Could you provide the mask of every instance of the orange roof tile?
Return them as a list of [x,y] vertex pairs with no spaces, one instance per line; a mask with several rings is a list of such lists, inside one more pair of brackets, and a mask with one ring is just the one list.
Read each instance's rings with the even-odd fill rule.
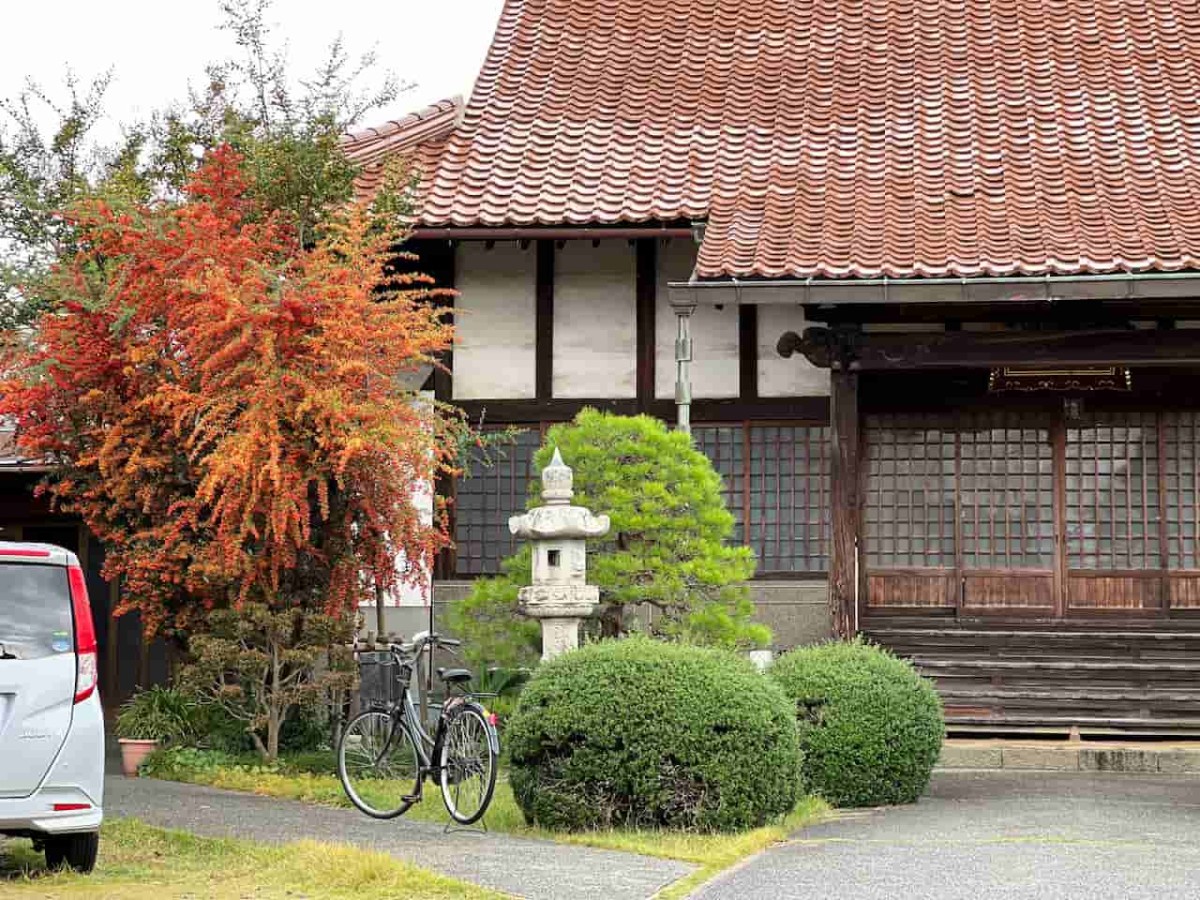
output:
[[360,199],[370,198],[377,191],[384,174],[384,164],[387,159],[408,155],[412,163],[421,171],[429,171],[441,147],[459,120],[462,110],[461,97],[441,101],[426,108],[379,126],[345,134],[341,141],[342,150],[349,159],[362,167],[355,184],[356,194]]
[[1200,256],[1200,10],[1193,0],[529,0],[508,0],[473,96],[457,129],[421,150],[424,167],[422,225],[607,224],[696,217],[709,220],[696,271],[701,276],[955,276],[1194,269]]

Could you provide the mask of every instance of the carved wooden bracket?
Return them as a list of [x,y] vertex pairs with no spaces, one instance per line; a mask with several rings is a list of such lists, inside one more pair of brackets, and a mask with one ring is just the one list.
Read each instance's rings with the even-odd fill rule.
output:
[[786,332],[779,338],[776,348],[780,356],[787,358],[798,352],[817,368],[834,368],[853,367],[853,362],[857,357],[858,343],[860,332],[855,327],[841,327],[834,329],[819,327],[812,327],[805,329],[802,337],[793,331]]

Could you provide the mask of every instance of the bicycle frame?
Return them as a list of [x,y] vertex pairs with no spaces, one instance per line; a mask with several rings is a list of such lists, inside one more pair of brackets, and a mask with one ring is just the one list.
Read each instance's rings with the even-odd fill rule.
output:
[[[399,724],[402,720],[416,739],[415,744],[419,759],[418,797],[420,796],[426,778],[437,778],[441,769],[435,760],[445,725],[445,710],[467,700],[464,696],[447,697],[442,703],[430,705],[439,708],[437,726],[433,735],[427,731],[412,697],[412,679],[420,677],[419,656],[412,663],[412,675],[403,693],[403,702],[388,710],[392,720]],[[392,735],[381,751],[380,757],[386,755],[392,743]]]
[[[406,687],[404,692],[402,705],[393,712],[393,718],[398,721],[404,719],[417,739],[416,746],[420,759],[422,771],[422,775],[433,773],[435,767],[432,758],[432,753],[436,750],[438,734],[431,736],[426,730],[411,695],[411,687]],[[437,733],[442,729],[442,719],[439,711]]]

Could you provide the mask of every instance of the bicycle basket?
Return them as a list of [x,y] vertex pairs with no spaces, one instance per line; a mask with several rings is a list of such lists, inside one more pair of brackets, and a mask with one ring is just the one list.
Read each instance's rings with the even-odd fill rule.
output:
[[401,702],[411,674],[411,666],[399,663],[391,652],[383,651],[368,651],[359,653],[360,683],[360,694],[362,705],[366,708],[384,708]]

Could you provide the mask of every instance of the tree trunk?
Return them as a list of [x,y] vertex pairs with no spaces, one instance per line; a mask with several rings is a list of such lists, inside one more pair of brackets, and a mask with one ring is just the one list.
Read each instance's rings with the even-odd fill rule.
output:
[[269,714],[267,739],[266,748],[267,753],[266,758],[268,762],[273,762],[277,760],[279,751],[279,744],[282,719],[283,718],[279,711],[273,708]]
[[382,643],[384,640],[386,620],[385,613],[385,593],[377,582],[375,588],[376,610],[376,622],[377,640]]
[[277,643],[273,639],[270,644],[271,668],[265,701],[267,708],[267,761],[273,762],[278,758],[279,736],[283,715],[280,706],[280,694],[282,690],[281,673],[281,662]]
[[611,604],[602,608],[600,616],[602,638],[619,638],[624,634],[623,617],[623,606],[619,604]]

